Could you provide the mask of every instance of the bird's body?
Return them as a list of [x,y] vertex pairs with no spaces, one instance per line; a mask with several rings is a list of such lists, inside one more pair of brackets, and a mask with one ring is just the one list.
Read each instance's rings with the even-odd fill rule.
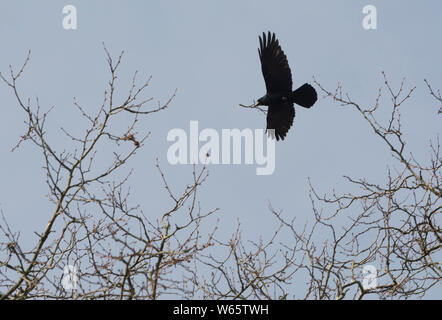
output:
[[273,129],[274,136],[277,140],[284,139],[288,131],[292,125],[295,114],[294,103],[307,108],[311,107],[317,101],[317,95],[315,90],[310,84],[305,84],[292,92],[292,78],[291,71],[286,56],[280,46],[274,34],[268,33],[267,37],[265,33],[259,38],[260,46],[258,50],[267,91],[266,95],[258,99],[257,105],[263,105],[268,106],[267,117],[267,130]]
[[277,93],[273,93],[267,94],[261,98],[259,99],[262,105],[267,105],[267,106],[281,102],[285,102],[288,100],[288,96],[287,92],[279,92]]

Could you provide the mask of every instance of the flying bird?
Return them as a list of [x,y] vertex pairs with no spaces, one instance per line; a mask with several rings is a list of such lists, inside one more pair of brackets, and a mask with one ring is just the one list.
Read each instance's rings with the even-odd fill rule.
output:
[[267,37],[265,33],[259,39],[260,46],[258,50],[261,63],[262,71],[266,86],[267,93],[263,97],[259,98],[255,104],[248,107],[264,106],[268,106],[267,115],[267,123],[266,130],[272,138],[284,140],[288,131],[292,125],[295,114],[294,103],[306,108],[313,106],[317,99],[317,94],[314,88],[310,84],[306,83],[292,92],[292,74],[285,53],[281,48],[278,41],[273,33],[268,32]]

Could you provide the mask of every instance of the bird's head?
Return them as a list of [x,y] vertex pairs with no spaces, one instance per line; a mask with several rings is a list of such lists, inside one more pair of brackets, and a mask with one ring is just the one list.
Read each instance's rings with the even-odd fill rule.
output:
[[259,105],[267,105],[268,96],[266,95],[262,97],[257,100],[257,105],[256,103],[257,107]]

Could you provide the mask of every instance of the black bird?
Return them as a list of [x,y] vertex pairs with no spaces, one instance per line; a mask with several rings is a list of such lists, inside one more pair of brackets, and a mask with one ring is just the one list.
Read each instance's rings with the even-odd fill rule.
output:
[[274,138],[284,140],[288,131],[292,125],[295,114],[294,103],[306,108],[310,108],[317,101],[317,94],[314,88],[310,84],[306,83],[294,91],[292,91],[292,77],[290,68],[288,64],[287,58],[280,46],[278,41],[273,33],[268,32],[267,37],[265,33],[259,38],[260,46],[258,50],[267,91],[266,95],[260,98],[254,106],[262,105],[268,106],[267,119],[267,130],[274,129],[274,137],[271,130],[269,133]]

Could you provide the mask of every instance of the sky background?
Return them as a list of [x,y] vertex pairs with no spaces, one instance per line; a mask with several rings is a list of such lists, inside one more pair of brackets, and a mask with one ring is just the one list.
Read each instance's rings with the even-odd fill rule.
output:
[[[178,190],[191,181],[191,166],[168,164],[166,154],[171,143],[166,140],[168,131],[174,128],[189,130],[189,120],[198,120],[200,131],[204,128],[265,128],[265,117],[256,111],[239,108],[238,103],[249,104],[266,93],[258,56],[258,35],[267,30],[275,32],[291,66],[294,88],[310,81],[314,77],[331,91],[339,81],[354,100],[365,106],[371,106],[383,81],[380,71],[385,71],[394,88],[398,88],[402,78],[407,76],[406,87],[417,86],[414,96],[403,110],[404,128],[409,145],[419,160],[427,157],[429,139],[441,133],[440,122],[435,115],[439,106],[429,94],[423,80],[427,79],[436,88],[441,88],[442,26],[442,1],[422,1],[217,1],[17,1],[0,1],[0,71],[7,74],[9,64],[18,67],[24,60],[28,49],[32,49],[31,60],[19,84],[24,97],[38,96],[43,107],[57,106],[48,123],[48,132],[52,132],[51,141],[62,148],[65,140],[59,132],[60,125],[76,131],[78,115],[71,106],[73,95],[90,111],[98,109],[109,77],[102,42],[114,56],[125,50],[117,87],[123,97],[127,92],[133,72],[153,77],[145,96],[165,102],[177,87],[177,95],[167,110],[151,115],[143,124],[143,129],[152,133],[145,146],[129,164],[136,170],[131,180],[133,201],[141,205],[144,211],[156,214],[171,205],[153,163],[157,157],[172,187]],[[276,145],[276,169],[272,176],[256,176],[256,165],[211,165],[209,179],[200,192],[201,206],[206,209],[219,208],[221,236],[228,237],[239,218],[246,237],[268,236],[276,222],[268,211],[269,200],[275,209],[283,209],[287,217],[298,216],[301,222],[313,219],[307,179],[322,193],[332,190],[352,191],[341,176],[364,177],[379,183],[385,182],[386,166],[391,162],[388,150],[371,132],[368,126],[355,111],[341,107],[319,94],[319,100],[312,109],[297,108],[294,123],[285,141]],[[25,240],[35,240],[33,232],[42,230],[50,213],[41,154],[32,144],[25,144],[15,152],[9,152],[25,130],[25,117],[7,86],[0,83],[0,155],[0,208],[14,228],[21,230]],[[77,7],[78,29],[66,31],[62,26],[62,8],[69,3]],[[364,16],[362,9],[367,3],[377,7],[377,30],[364,30],[361,23]]]

